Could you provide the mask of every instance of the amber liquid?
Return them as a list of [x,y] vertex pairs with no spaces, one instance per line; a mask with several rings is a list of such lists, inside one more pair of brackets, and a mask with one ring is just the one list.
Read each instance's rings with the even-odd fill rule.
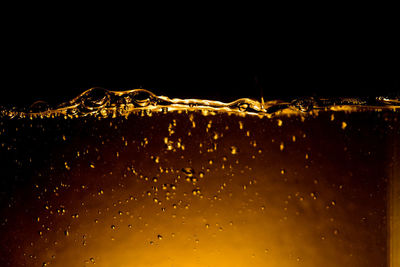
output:
[[0,262],[2,266],[148,266],[363,266],[397,266],[395,260],[398,250],[399,202],[399,113],[395,110],[366,108],[277,113],[268,116],[201,108],[177,108],[168,110],[136,110],[123,115],[91,116],[2,119],[0,131],[3,178],[0,203]]

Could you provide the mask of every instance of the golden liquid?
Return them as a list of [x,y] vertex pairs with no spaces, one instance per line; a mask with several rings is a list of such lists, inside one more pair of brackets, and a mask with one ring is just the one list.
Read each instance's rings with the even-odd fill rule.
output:
[[288,103],[281,101],[259,102],[245,98],[228,104],[216,101],[171,99],[157,96],[145,90],[118,92],[90,90],[73,100],[58,107],[27,112],[4,111],[0,126],[4,176],[2,184],[0,223],[0,262],[2,266],[190,266],[363,266],[398,266],[399,244],[399,140],[399,107],[396,100],[379,99],[379,105],[367,105],[360,100],[342,99],[340,105],[331,102],[295,101]]

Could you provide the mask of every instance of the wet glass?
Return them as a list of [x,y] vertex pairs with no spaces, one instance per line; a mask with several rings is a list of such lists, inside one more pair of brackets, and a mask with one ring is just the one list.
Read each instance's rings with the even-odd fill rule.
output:
[[372,103],[361,99],[299,99],[288,102],[240,99],[231,103],[194,99],[186,100],[157,96],[145,90],[114,92],[92,88],[71,101],[52,108],[43,103],[36,103],[27,111],[2,109],[0,123],[0,149],[2,174],[0,189],[0,266],[183,266],[355,266],[399,266],[400,253],[400,101],[395,99],[376,98]]

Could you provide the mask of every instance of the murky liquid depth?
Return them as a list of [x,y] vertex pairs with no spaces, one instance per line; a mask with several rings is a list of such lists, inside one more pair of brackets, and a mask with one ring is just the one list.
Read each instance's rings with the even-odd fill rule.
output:
[[333,266],[398,266],[399,244],[400,141],[399,108],[376,107],[356,104],[315,108],[302,105],[298,110],[283,102],[258,103],[246,100],[228,104],[212,101],[163,99],[148,94],[141,98],[135,93],[129,109],[121,109],[102,92],[90,97],[79,98],[60,108],[26,112],[4,112],[0,122],[1,185],[0,192],[0,266],[9,266],[182,266]]

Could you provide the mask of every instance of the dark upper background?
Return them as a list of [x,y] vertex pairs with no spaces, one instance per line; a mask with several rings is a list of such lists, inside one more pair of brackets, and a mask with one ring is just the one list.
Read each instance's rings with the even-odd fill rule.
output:
[[396,17],[388,15],[383,21],[370,14],[360,19],[348,20],[341,24],[342,17],[338,16],[323,20],[324,15],[306,22],[281,20],[270,23],[257,20],[252,26],[231,21],[216,25],[205,25],[201,20],[189,25],[185,19],[151,25],[148,20],[125,21],[115,26],[107,16],[99,17],[83,13],[89,18],[85,23],[74,23],[75,16],[67,16],[59,19],[56,14],[46,18],[35,16],[20,23],[16,20],[3,24],[1,60],[1,90],[0,105],[26,106],[40,99],[55,104],[71,99],[90,87],[101,87],[112,90],[124,90],[138,88],[148,89],[159,95],[183,98],[204,98],[228,101],[241,97],[260,98],[262,92],[265,99],[285,99],[303,96],[355,96],[400,95],[400,75],[397,35],[399,31]]

